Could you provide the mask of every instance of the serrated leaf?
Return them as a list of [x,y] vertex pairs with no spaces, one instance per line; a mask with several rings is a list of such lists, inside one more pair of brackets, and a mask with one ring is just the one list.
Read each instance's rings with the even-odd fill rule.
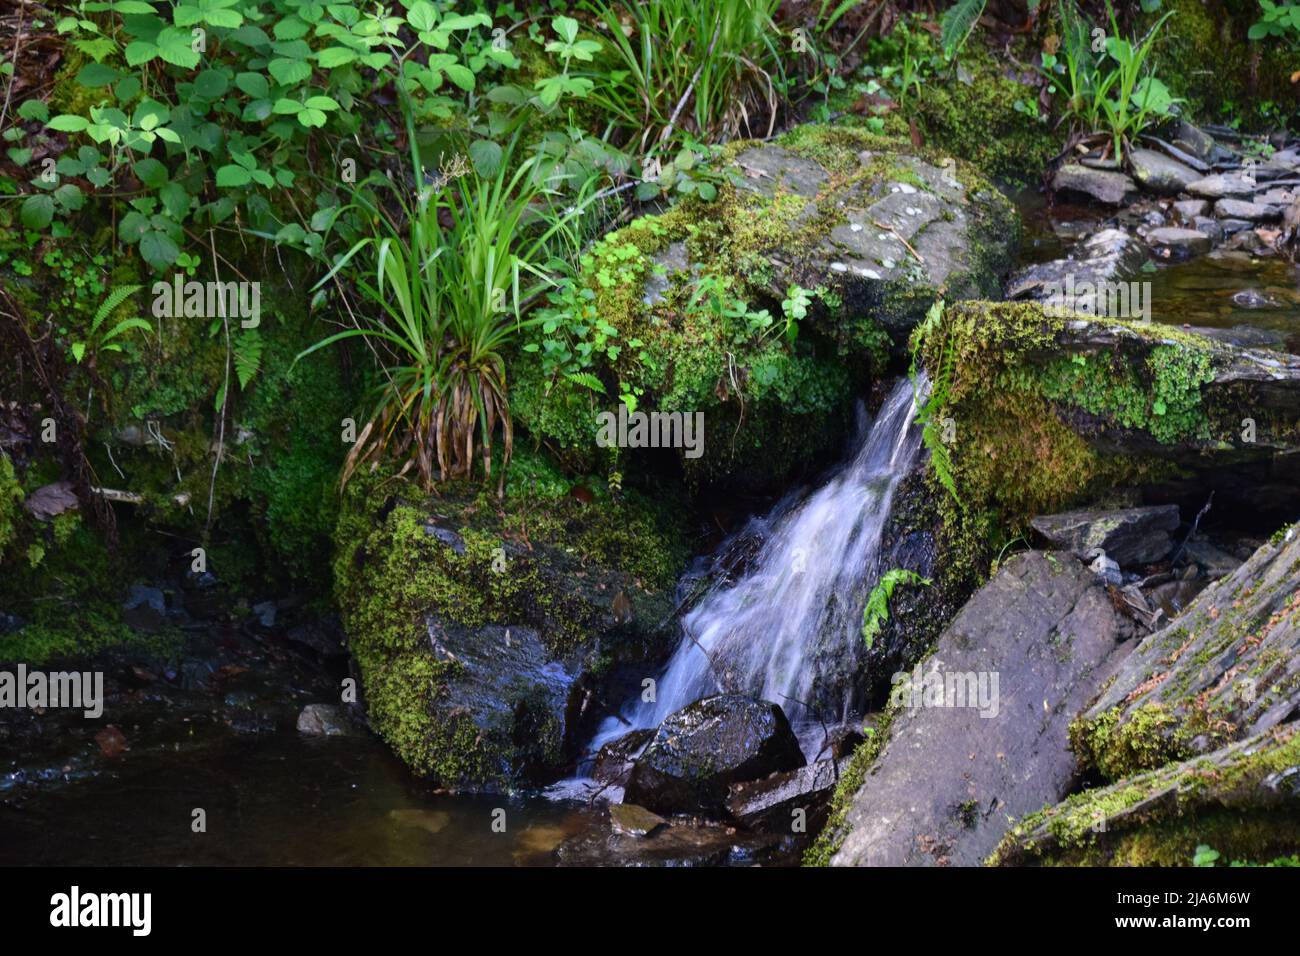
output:
[[20,218],[24,226],[33,230],[41,230],[48,226],[52,219],[55,206],[53,196],[41,194],[28,197],[23,203],[20,210]]

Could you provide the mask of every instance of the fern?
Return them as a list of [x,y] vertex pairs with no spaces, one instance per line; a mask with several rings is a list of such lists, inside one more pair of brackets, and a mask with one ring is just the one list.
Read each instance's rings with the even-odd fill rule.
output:
[[943,14],[941,20],[941,43],[945,58],[951,61],[965,44],[984,10],[987,0],[959,0]]
[[142,285],[128,285],[115,287],[99,307],[92,320],[90,331],[92,335],[104,321],[121,303],[141,289]]
[[569,380],[594,392],[601,394],[606,394],[606,390],[602,382],[594,375],[588,372],[573,372],[566,375]]
[[[956,481],[951,454],[942,434],[943,412],[948,403],[956,362],[955,342],[949,335],[944,341],[925,402],[919,409],[915,421],[922,426],[922,443],[929,452],[931,467],[937,481],[959,505],[963,502]],[[921,351],[927,338],[942,333],[943,299],[937,299],[916,331],[912,340],[912,364],[910,374],[915,388],[919,369],[922,363]]]
[[263,343],[256,329],[245,331],[239,335],[235,343],[233,353],[235,370],[241,391],[246,389],[256,375],[260,368]]
[[875,638],[889,618],[889,603],[895,589],[901,585],[913,585],[928,586],[932,584],[932,580],[906,569],[896,568],[885,572],[870,594],[863,614],[862,635],[869,650],[872,646]]

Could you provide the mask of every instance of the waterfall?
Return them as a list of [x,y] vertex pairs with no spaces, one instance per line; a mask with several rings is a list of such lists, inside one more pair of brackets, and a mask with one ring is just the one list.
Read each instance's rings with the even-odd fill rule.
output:
[[[634,728],[655,727],[670,714],[700,698],[725,691],[748,694],[780,704],[799,731],[818,719],[841,720],[850,717],[853,667],[862,646],[861,617],[868,591],[880,577],[879,546],[896,485],[908,470],[920,446],[920,429],[913,426],[915,412],[913,383],[904,378],[895,385],[870,427],[860,428],[855,453],[811,493],[789,495],[764,516],[754,518],[711,558],[711,587],[682,621],[683,637],[657,683],[653,703],[636,698],[622,712]],[[594,747],[629,731],[628,724],[611,717],[598,729]],[[738,551],[749,547],[755,552],[736,578],[729,576]],[[928,385],[922,378],[917,384],[918,393]]]

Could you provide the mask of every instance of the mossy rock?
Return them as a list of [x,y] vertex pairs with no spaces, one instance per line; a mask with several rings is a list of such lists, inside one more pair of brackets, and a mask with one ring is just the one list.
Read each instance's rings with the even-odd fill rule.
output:
[[[907,336],[940,293],[954,299],[997,296],[1016,243],[1019,222],[1009,202],[977,172],[964,164],[851,125],[797,127],[771,143],[739,142],[728,145],[722,160],[732,175],[713,202],[685,199],[665,213],[643,217],[603,238],[583,259],[582,284],[590,294],[595,314],[614,328],[622,350],[594,367],[603,395],[560,375],[547,378],[537,357],[522,359],[512,387],[512,409],[524,429],[589,466],[600,411],[616,409],[619,395],[634,394],[640,411],[703,413],[705,438],[701,456],[676,455],[691,485],[773,491],[838,447],[848,424],[851,401],[886,364],[904,354]],[[806,316],[787,327],[785,316],[794,286],[809,293]]]
[[1120,780],[1110,786],[1086,791],[1025,818],[1004,839],[988,862],[997,865],[1070,865],[1161,866],[1190,865],[1200,845],[1211,845],[1227,859],[1261,861],[1296,852],[1300,839],[1300,728],[1286,725],[1189,760]]
[[1273,542],[1267,543],[1236,571],[1205,589],[1172,624],[1144,639],[1123,664],[1112,684],[1072,728],[1072,742],[1081,759],[1111,779],[1214,749],[1226,743],[1259,733],[1293,717],[1300,704],[1300,536],[1290,529]]
[[476,486],[446,486],[433,498],[402,480],[354,481],[345,501],[336,536],[336,593],[372,726],[414,771],[449,786],[471,789],[504,789],[552,780],[570,768],[587,723],[609,713],[601,681],[618,665],[657,659],[669,650],[673,583],[686,557],[681,529],[668,506],[657,507],[630,493],[617,500],[605,494],[585,503],[577,497],[516,494],[499,501]]

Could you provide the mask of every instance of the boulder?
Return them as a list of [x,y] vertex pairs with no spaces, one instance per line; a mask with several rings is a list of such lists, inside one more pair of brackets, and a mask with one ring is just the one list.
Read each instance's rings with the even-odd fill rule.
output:
[[1135,180],[1147,190],[1166,195],[1175,195],[1186,190],[1191,183],[1203,178],[1202,174],[1189,166],[1160,152],[1151,149],[1139,148],[1131,151],[1127,157]]
[[1273,729],[1194,758],[1126,778],[1107,787],[1086,791],[1026,818],[1009,833],[988,862],[1000,865],[1189,866],[1203,844],[1219,854],[1220,865],[1238,861],[1260,864],[1293,852],[1300,843],[1300,727],[1290,725]]
[[1149,230],[1145,239],[1159,258],[1176,261],[1183,261],[1209,252],[1212,244],[1209,236],[1199,230],[1176,227],[1163,227]]
[[[829,811],[829,803],[838,779],[835,762],[831,760],[821,760],[793,771],[773,774],[765,779],[732,785],[726,801],[726,808],[731,817],[749,829],[777,833],[818,832],[824,824]],[[797,822],[802,829],[794,830]]]
[[1091,559],[1092,553],[1099,548],[1123,568],[1151,564],[1167,556],[1174,546],[1170,534],[1180,526],[1179,510],[1176,504],[1113,510],[1078,510],[1059,514],[1038,516],[1032,519],[1031,525],[1052,547],[1073,552],[1077,557]]
[[836,830],[844,837],[831,865],[977,865],[994,849],[1013,820],[1063,798],[1075,784],[1078,770],[1066,736],[1069,720],[1096,692],[1116,651],[1118,620],[1114,605],[1092,574],[1071,556],[1034,552],[1015,555],[977,592],[943,632],[934,651],[913,673],[896,675],[893,718],[886,739]]
[[662,813],[697,811],[723,811],[729,785],[803,767],[806,762],[784,712],[777,704],[737,695],[719,695],[693,703],[664,719],[653,739],[636,761],[625,788],[625,800]]
[[1072,733],[1077,750],[1083,758],[1111,779],[1185,757],[1204,753],[1295,719],[1300,711],[1300,534],[1293,529],[1259,548],[1248,561],[1201,592],[1179,618],[1143,640],[1120,668],[1113,684],[1085,711]]
[[1121,172],[1096,169],[1076,164],[1067,164],[1058,169],[1052,180],[1052,188],[1057,191],[1080,193],[1104,204],[1116,206],[1123,205],[1136,194],[1137,188],[1133,180]]

